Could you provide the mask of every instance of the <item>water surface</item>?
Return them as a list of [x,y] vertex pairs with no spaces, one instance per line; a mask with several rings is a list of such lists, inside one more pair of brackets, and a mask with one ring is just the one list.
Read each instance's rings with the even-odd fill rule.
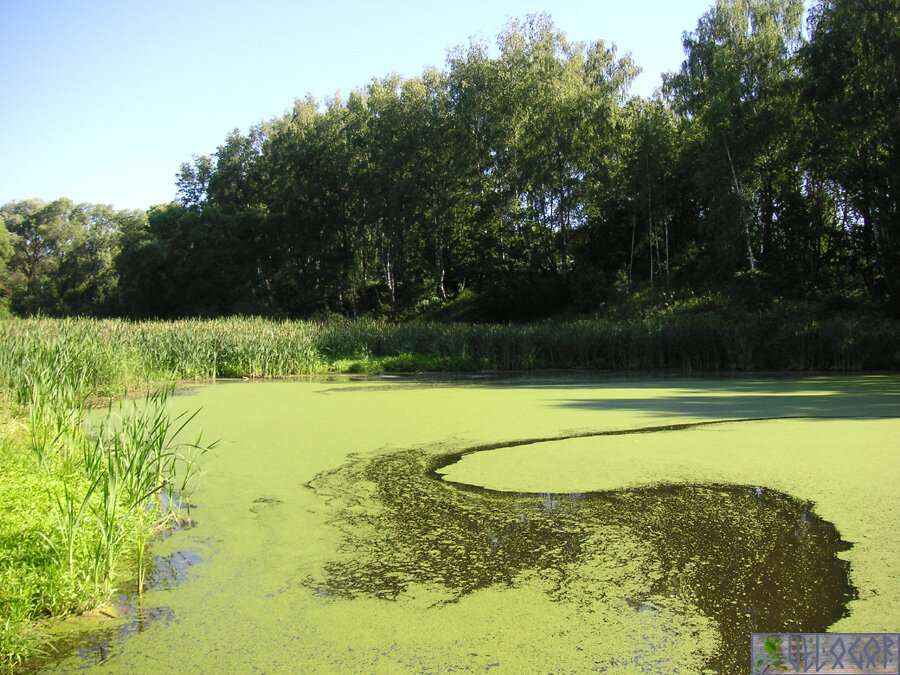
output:
[[276,382],[226,383],[197,387],[197,395],[173,400],[175,409],[203,408],[195,423],[223,442],[207,465],[194,501],[197,527],[175,534],[155,548],[160,557],[187,550],[201,562],[179,571],[179,584],[162,584],[144,596],[142,625],[117,632],[114,621],[103,628],[103,650],[88,648],[55,664],[57,670],[92,668],[113,672],[183,669],[190,671],[361,671],[368,672],[478,670],[584,672],[734,672],[753,630],[896,631],[900,622],[900,595],[897,499],[900,377],[689,379],[598,378],[553,375],[505,380]]

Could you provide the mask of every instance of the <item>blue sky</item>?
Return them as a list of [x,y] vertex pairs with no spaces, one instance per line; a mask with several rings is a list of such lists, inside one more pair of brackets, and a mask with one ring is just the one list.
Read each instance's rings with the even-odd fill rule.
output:
[[491,45],[508,18],[546,11],[570,40],[616,42],[621,54],[628,50],[644,71],[633,91],[646,96],[660,83],[660,72],[677,69],[682,59],[681,34],[692,29],[714,0],[578,0],[574,1],[464,0],[442,3],[387,1],[316,2],[276,0],[238,1],[107,0],[85,1],[0,0],[0,203],[34,197],[49,200],[65,196],[77,201],[110,204],[117,208],[146,208],[175,198],[174,173],[192,154],[211,154],[230,131],[282,114],[296,98],[310,93],[321,101],[339,90],[346,93],[392,71],[415,77],[428,65],[443,68],[447,50],[480,33]]

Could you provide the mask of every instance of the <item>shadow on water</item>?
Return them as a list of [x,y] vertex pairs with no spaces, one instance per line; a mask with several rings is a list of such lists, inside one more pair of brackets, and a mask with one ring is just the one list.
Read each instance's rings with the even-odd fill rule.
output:
[[[384,376],[358,377],[360,384],[325,389],[318,392],[325,395],[362,391],[388,391],[453,387],[557,389],[590,392],[590,397],[554,401],[552,405],[572,409],[606,411],[637,411],[663,415],[714,419],[786,416],[825,417],[900,417],[900,379],[895,375],[812,375],[706,374],[699,377],[677,372],[626,374],[605,374],[589,371],[544,371],[535,373],[507,372],[391,376],[390,385],[385,387]],[[659,389],[676,389],[667,395]],[[617,395],[624,390],[628,392],[627,396]]]
[[[667,395],[659,395],[660,381],[627,382],[628,396],[596,396],[568,399],[554,404],[566,408],[603,411],[637,411],[672,416],[688,416],[700,418],[755,418],[771,416],[840,417],[900,417],[900,378],[892,375],[853,376],[759,377],[754,376],[672,380],[664,380],[665,388],[678,388]],[[577,390],[583,388],[595,394],[604,390],[585,382],[566,385],[567,389]],[[649,390],[646,397],[638,395],[644,390]],[[617,389],[611,381],[606,388]]]
[[509,493],[445,483],[436,472],[476,449],[449,453],[410,450],[359,459],[313,480],[309,486],[331,501],[333,525],[343,532],[342,553],[326,565],[323,577],[305,580],[319,596],[346,599],[363,596],[395,600],[424,586],[440,589],[440,603],[454,602],[477,590],[493,586],[514,586],[527,575],[539,575],[550,599],[593,612],[592,603],[614,602],[617,589],[604,581],[627,573],[637,578],[632,597],[618,598],[621,611],[659,611],[668,606],[685,608],[714,621],[721,639],[707,666],[720,673],[743,672],[749,660],[750,632],[821,632],[846,613],[846,604],[857,595],[849,580],[849,564],[835,555],[849,548],[832,525],[815,515],[811,504],[759,486],[668,484],[636,489],[566,495]]
[[719,397],[704,395],[652,396],[645,398],[572,399],[554,404],[566,408],[602,411],[637,411],[663,415],[721,419],[725,418],[802,417],[811,419],[820,418],[892,418],[900,416],[900,396],[892,400],[878,394],[853,396],[837,392],[818,394],[800,394],[744,395],[734,394],[727,397]]

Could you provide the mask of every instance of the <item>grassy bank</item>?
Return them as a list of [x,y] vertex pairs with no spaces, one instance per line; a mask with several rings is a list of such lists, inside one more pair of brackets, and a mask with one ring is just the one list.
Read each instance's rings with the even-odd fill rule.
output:
[[198,473],[197,459],[207,450],[199,443],[181,443],[175,438],[186,420],[170,418],[165,407],[170,388],[164,387],[139,400],[121,400],[109,406],[98,427],[87,425],[88,404],[103,390],[122,383],[132,365],[112,360],[117,356],[112,347],[92,353],[70,335],[45,322],[29,326],[0,352],[0,382],[2,386],[0,417],[0,583],[0,672],[15,669],[23,660],[44,650],[43,626],[50,620],[101,605],[119,584],[136,580],[137,593],[142,591],[148,556],[147,545],[156,532],[184,520],[177,495],[191,491]]
[[[658,312],[620,320],[587,320],[521,325],[428,323],[392,324],[373,320],[279,321],[243,318],[166,322],[24,319],[0,320],[0,595],[0,667],[8,669],[41,647],[40,622],[101,603],[118,581],[142,576],[146,545],[155,530],[180,517],[171,511],[179,502],[159,495],[189,489],[203,446],[180,443],[175,436],[183,420],[171,420],[165,413],[165,384],[185,379],[223,377],[277,377],[319,372],[444,371],[492,369],[511,370],[578,367],[611,370],[900,370],[899,322],[857,315],[822,317],[789,308],[774,307],[764,312],[721,311]],[[117,399],[99,432],[85,430],[87,405]],[[122,397],[129,390],[159,391],[134,403]]]

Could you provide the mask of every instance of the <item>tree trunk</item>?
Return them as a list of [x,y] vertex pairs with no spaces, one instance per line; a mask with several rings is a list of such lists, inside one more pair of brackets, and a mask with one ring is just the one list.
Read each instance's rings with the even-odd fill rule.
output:
[[395,283],[393,271],[393,266],[389,254],[386,254],[383,266],[384,277],[389,296],[389,300],[391,311],[392,320],[397,321],[396,299],[395,290]]
[[666,217],[665,224],[665,246],[666,260],[665,264],[666,274],[666,283],[668,286],[670,282],[669,247],[668,224],[668,220]]
[[[864,212],[867,223],[871,225],[874,236],[877,261],[891,296],[897,301],[897,295],[900,290],[900,273],[900,242],[895,238],[894,233],[897,223],[891,220],[897,218],[896,205],[889,202],[878,204],[872,194],[878,190],[873,190],[867,175],[863,181],[863,190],[865,207]],[[873,205],[878,215],[872,216]]]
[[666,285],[670,285],[670,256],[669,241],[668,218],[667,202],[666,183],[666,171],[664,166],[662,177],[662,189],[663,215],[665,230],[665,253],[666,257],[665,261],[666,279]]
[[726,141],[725,148],[730,165],[733,177],[736,192],[739,202],[740,217],[744,225],[750,270],[752,272],[756,272],[756,264],[753,252],[749,222],[745,214],[743,192],[740,182],[738,178],[730,152]]
[[564,219],[561,224],[562,230],[562,275],[563,279],[567,279],[568,265],[568,252],[569,254],[568,238],[570,222],[570,212],[567,206],[564,210]]
[[443,252],[443,239],[437,216],[435,214],[434,219],[434,231],[435,235],[434,240],[436,271],[436,285],[438,294],[442,301],[446,301],[447,299],[444,283],[446,273]]
[[628,276],[629,286],[630,287],[632,280],[632,276],[634,256],[636,226],[636,202],[633,195],[633,222],[631,244],[629,268],[629,272]]
[[654,288],[653,261],[654,234],[653,230],[652,213],[652,191],[649,168],[649,156],[645,154],[645,160],[647,173],[648,207],[648,230],[649,234],[648,247],[650,251],[650,282],[651,288]]
[[893,237],[895,228],[891,228],[890,216],[886,213],[872,220],[877,255],[880,267],[889,291],[892,296],[896,297],[900,291],[900,247],[900,243]]

